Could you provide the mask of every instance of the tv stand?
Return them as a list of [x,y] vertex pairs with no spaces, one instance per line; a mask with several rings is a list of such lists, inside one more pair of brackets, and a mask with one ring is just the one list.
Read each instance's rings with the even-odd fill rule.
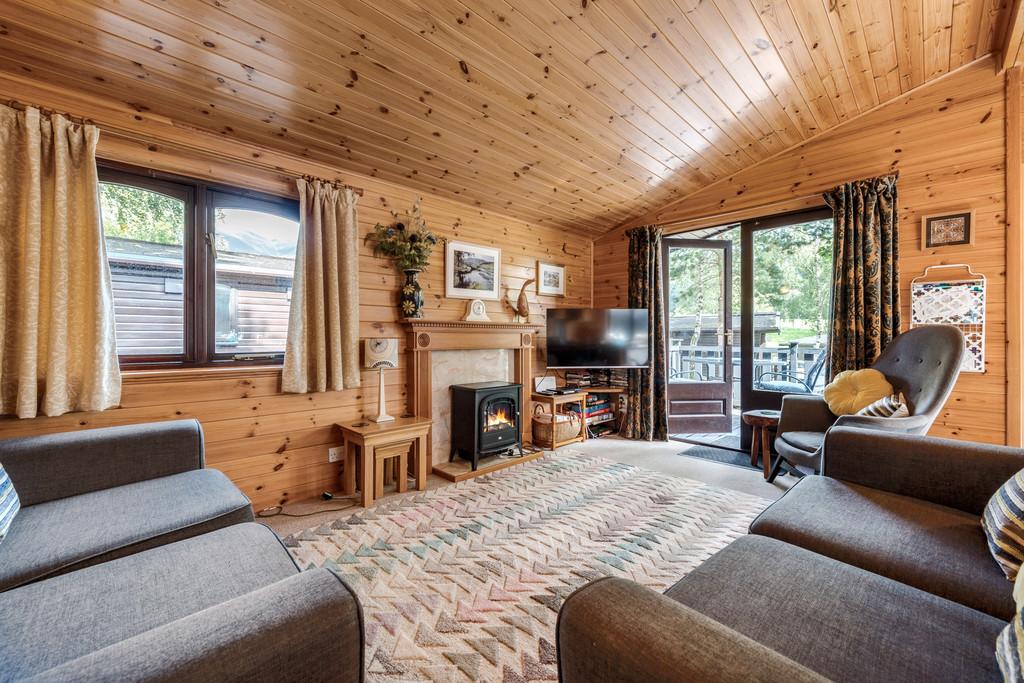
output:
[[[623,413],[619,411],[618,400],[619,396],[627,391],[624,387],[610,386],[592,386],[581,389],[587,395],[586,405],[590,404],[589,397],[594,396],[608,401],[608,404],[612,418],[604,421],[590,422],[593,418],[588,418],[586,428],[588,438],[598,438],[619,433],[622,427]],[[607,425],[611,429],[606,430],[600,427]]]

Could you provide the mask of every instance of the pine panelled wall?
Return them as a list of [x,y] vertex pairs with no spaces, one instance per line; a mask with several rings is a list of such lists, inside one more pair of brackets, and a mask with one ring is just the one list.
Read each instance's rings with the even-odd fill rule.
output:
[[[389,210],[405,211],[421,196],[424,219],[439,237],[458,239],[502,248],[502,295],[515,300],[524,281],[533,275],[537,259],[567,265],[567,296],[538,298],[535,288],[527,292],[533,308],[530,322],[543,325],[546,306],[589,306],[591,302],[592,242],[553,227],[543,227],[386,182],[245,145],[220,136],[179,128],[169,121],[137,112],[116,103],[0,74],[0,92],[3,96],[91,118],[102,130],[98,154],[100,158],[287,196],[295,194],[293,178],[304,173],[342,180],[365,191],[359,202],[360,234],[367,234],[376,222],[391,221]],[[203,423],[208,466],[222,470],[252,499],[255,509],[316,495],[325,490],[337,490],[340,464],[328,462],[328,447],[340,445],[340,434],[333,424],[376,412],[378,371],[363,371],[360,389],[302,395],[281,394],[278,368],[237,368],[126,372],[120,409],[27,420],[0,419],[0,438],[152,421],[195,417]],[[371,245],[363,242],[360,260],[360,336],[405,336],[396,311],[400,274],[386,261],[373,256]],[[422,274],[426,319],[455,320],[464,315],[466,300],[443,298],[444,247],[438,244],[428,270]],[[406,368],[385,371],[389,413],[399,415],[406,412]],[[491,320],[512,320],[512,310],[502,302],[486,302]],[[534,364],[543,372],[543,357]]]
[[[747,218],[770,215],[823,204],[821,192],[847,180],[899,171],[900,246],[904,327],[909,323],[909,282],[931,264],[967,263],[988,278],[986,369],[985,374],[962,374],[946,407],[933,428],[932,435],[995,443],[1006,442],[1006,178],[1005,91],[1004,76],[996,73],[992,59],[983,59],[881,106],[809,141],[675,202],[594,241],[594,306],[625,306],[627,290],[624,227],[649,223],[672,225],[668,232],[709,227]],[[944,251],[921,250],[921,216],[964,209],[976,211],[976,245]]]

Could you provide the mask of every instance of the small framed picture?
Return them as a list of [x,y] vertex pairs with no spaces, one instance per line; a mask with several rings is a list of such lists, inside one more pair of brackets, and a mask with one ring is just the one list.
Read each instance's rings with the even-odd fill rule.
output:
[[922,249],[932,249],[970,245],[974,244],[975,239],[974,230],[974,210],[956,213],[924,216],[922,220]]
[[446,245],[445,277],[446,281],[446,297],[457,298],[495,300],[499,299],[501,258],[501,249],[449,240]]
[[540,295],[565,296],[565,267],[561,265],[537,262],[537,293]]

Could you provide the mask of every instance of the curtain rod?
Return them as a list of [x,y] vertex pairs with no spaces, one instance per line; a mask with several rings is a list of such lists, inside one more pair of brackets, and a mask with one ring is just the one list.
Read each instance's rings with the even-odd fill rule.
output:
[[[19,111],[24,111],[31,106],[48,115],[53,114],[58,114],[79,125],[95,125],[103,131],[119,137],[128,139],[147,144],[166,144],[192,150],[202,153],[210,153],[201,147],[186,145],[179,143],[165,143],[132,131],[113,126],[100,125],[91,119],[67,113],[48,107],[32,104],[27,104],[13,99],[9,99],[3,102],[8,106]],[[235,163],[255,168],[281,173],[282,169],[275,165],[257,162],[245,159],[230,159]],[[364,189],[336,181],[331,181],[319,178],[306,174],[300,176],[307,179],[317,179],[337,185],[347,187],[360,197],[364,195]]]
[[44,106],[32,104],[27,104],[14,100],[6,100],[4,103],[11,108],[20,111],[25,111],[30,108],[34,108],[47,115],[59,115],[79,125],[97,125],[93,120]]
[[347,188],[353,191],[353,193],[361,197],[364,193],[364,189],[348,185],[342,182],[330,180],[307,174],[302,174],[300,177],[305,180],[310,181],[318,181],[327,183],[336,186],[336,187]]

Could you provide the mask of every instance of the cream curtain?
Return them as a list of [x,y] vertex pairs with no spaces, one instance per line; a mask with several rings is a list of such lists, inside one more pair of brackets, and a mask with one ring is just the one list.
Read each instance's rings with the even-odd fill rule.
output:
[[50,416],[81,410],[102,410],[120,404],[121,383],[116,348],[112,288],[101,225],[95,152],[99,132],[93,125],[77,125],[58,115],[48,116],[31,107],[21,111],[0,104],[0,325],[0,413],[30,418],[40,413]]
[[358,343],[359,339],[357,196],[351,188],[341,188],[323,181],[299,179],[297,183],[300,200],[300,234],[296,258],[282,386],[284,392],[300,393],[358,388],[360,382]]

